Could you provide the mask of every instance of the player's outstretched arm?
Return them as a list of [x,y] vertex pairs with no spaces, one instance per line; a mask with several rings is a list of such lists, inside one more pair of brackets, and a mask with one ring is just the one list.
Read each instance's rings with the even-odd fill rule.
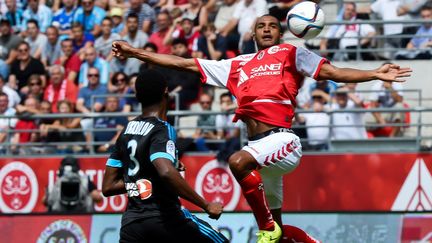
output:
[[330,64],[325,63],[327,64],[323,64],[319,72],[317,80],[332,80],[336,82],[351,83],[356,83],[365,82],[373,80],[379,80],[391,82],[404,82],[406,77],[410,77],[412,70],[409,68],[401,68],[400,66],[393,64],[385,64],[378,68],[373,70],[363,70],[348,68],[339,68]]
[[222,212],[223,208],[222,204],[218,203],[209,203],[191,188],[176,169],[175,169],[170,160],[162,158],[158,158],[153,161],[155,167],[161,177],[171,188],[175,192],[182,198],[192,203],[206,211],[210,218],[217,219],[219,218]]
[[188,71],[199,72],[198,66],[192,58],[188,59],[173,55],[161,54],[155,53],[132,47],[131,45],[124,41],[114,41],[112,44],[112,52],[114,57],[136,58],[145,62],[155,64],[166,67],[175,69]]
[[106,167],[105,173],[104,175],[102,187],[102,191],[103,195],[107,197],[126,193],[126,190],[123,178],[123,173],[122,168],[118,168],[107,166]]

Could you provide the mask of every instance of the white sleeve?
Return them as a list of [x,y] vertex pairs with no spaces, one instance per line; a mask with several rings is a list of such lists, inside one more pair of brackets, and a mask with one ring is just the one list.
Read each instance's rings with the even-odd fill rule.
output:
[[227,87],[228,78],[230,73],[232,61],[231,59],[225,60],[215,61],[217,60],[212,60],[200,59],[196,58],[195,61],[197,64],[201,74],[201,78],[202,82],[211,85],[221,87]]
[[261,0],[257,2],[256,7],[256,11],[257,17],[259,17],[268,13],[267,2],[265,0]]
[[382,1],[378,0],[374,2],[373,2],[370,7],[372,11],[373,12],[381,15],[381,9]]
[[234,19],[239,19],[243,10],[244,10],[244,1],[240,1],[235,7],[232,17]]
[[403,86],[402,84],[397,82],[393,82],[392,84],[392,88],[401,96],[403,96]]
[[360,32],[361,37],[365,37],[366,36],[370,33],[372,32],[376,32],[373,26],[369,24],[363,24],[360,26],[361,34]]
[[296,67],[297,71],[305,76],[310,77],[316,79],[318,75],[322,65],[325,63],[328,63],[328,60],[306,49],[301,47],[297,47],[296,50],[296,61],[295,59]]
[[379,93],[381,89],[381,82],[377,82],[379,81],[375,82],[371,88],[371,92],[372,91],[369,96],[369,100],[372,101],[378,101]]

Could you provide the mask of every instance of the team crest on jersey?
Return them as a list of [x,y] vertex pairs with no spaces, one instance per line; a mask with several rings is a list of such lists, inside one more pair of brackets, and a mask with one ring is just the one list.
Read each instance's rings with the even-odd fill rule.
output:
[[262,51],[258,54],[257,59],[260,60],[263,58],[263,57],[265,53],[266,52]]
[[288,51],[289,49],[290,48],[282,47],[282,48],[279,46],[273,46],[268,49],[268,54],[274,54],[280,51]]
[[139,195],[142,201],[143,200],[148,199],[152,194],[152,185],[151,181],[150,181],[146,179],[141,179],[137,181],[136,184],[138,188]]

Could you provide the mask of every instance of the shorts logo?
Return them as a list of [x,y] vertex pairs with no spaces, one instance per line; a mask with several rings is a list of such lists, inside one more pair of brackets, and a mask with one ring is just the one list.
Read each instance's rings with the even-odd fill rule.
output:
[[213,160],[208,162],[202,167],[198,173],[196,178],[195,187],[196,191],[208,201],[215,202],[219,202],[224,205],[224,209],[229,210],[234,210],[239,202],[240,194],[241,190],[239,185],[235,181],[234,177],[229,170],[228,165],[220,163],[216,160]]
[[88,242],[84,233],[82,229],[78,224],[73,221],[69,220],[57,220],[45,228],[38,238],[37,243],[54,242],[79,242],[86,243]]
[[138,186],[139,195],[142,201],[143,200],[148,199],[152,194],[152,185],[151,181],[150,181],[146,179],[141,179],[136,182],[137,188]]
[[6,164],[0,171],[0,210],[5,213],[28,213],[32,211],[36,204],[38,196],[38,184],[35,173],[33,171],[26,163],[16,161]]

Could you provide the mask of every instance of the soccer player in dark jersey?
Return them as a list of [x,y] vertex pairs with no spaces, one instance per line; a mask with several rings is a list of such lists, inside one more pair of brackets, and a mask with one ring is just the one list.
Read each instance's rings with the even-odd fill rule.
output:
[[[137,58],[145,62],[178,69],[201,73],[202,81],[208,84],[227,88],[237,99],[238,106],[234,120],[240,119],[246,124],[249,138],[248,144],[229,158],[230,169],[242,188],[242,192],[252,209],[259,228],[258,237],[258,242],[278,242],[282,235],[279,225],[282,225],[281,214],[283,190],[282,176],[294,170],[299,163],[302,153],[300,140],[290,129],[296,106],[296,96],[303,82],[304,76],[312,77],[317,80],[332,80],[345,83],[359,83],[379,79],[385,81],[391,81],[402,82],[404,77],[409,77],[411,70],[391,64],[387,64],[373,70],[361,70],[349,68],[339,68],[329,63],[329,61],[303,48],[287,44],[281,44],[282,33],[280,23],[276,18],[266,14],[257,19],[253,31],[253,36],[258,48],[258,53],[241,55],[231,59],[218,61],[198,59],[188,59],[170,55],[156,54],[132,47],[126,42],[113,42],[113,49],[114,56],[132,57]],[[300,237],[296,241],[308,241]]]
[[166,117],[168,94],[167,84],[162,75],[156,71],[150,70],[139,74],[135,85],[136,89],[136,97],[142,106],[142,114],[128,123],[117,140],[114,149],[107,162],[103,183],[102,191],[105,196],[109,196],[126,193],[129,199],[127,208],[122,217],[122,226],[120,232],[120,242],[229,242],[224,236],[210,227],[210,225],[194,216],[186,210],[182,210],[178,197],[182,197],[200,207],[213,219],[218,219],[222,213],[223,207],[220,203],[209,203],[195,192],[187,183],[177,170],[183,167],[177,159],[177,152],[175,142],[177,132],[165,121]]

